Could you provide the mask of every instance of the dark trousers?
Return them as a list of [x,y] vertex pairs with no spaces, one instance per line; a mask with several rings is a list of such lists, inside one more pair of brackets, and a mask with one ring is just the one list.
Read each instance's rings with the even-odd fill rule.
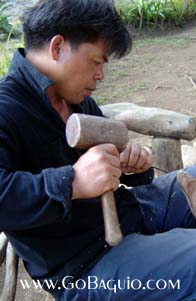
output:
[[[75,280],[70,278],[70,286],[63,290],[57,300],[70,301],[161,301],[193,300],[196,301],[196,229],[196,221],[189,209],[187,202],[176,181],[176,171],[158,178],[148,185],[136,187],[130,190],[130,197],[133,193],[139,202],[132,204],[132,198],[126,200],[124,207],[121,211],[122,227],[127,234],[119,245],[113,248],[105,255],[101,259],[87,274],[83,275],[74,288],[71,288],[71,283]],[[196,177],[196,166],[187,169],[191,174]]]

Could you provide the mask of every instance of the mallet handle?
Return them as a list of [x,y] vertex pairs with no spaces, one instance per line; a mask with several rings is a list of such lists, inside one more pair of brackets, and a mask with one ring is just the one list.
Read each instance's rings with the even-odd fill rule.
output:
[[112,190],[108,192],[104,193],[101,197],[103,216],[104,220],[105,234],[105,239],[108,243],[109,245],[114,246],[118,244],[121,240],[123,236],[120,227],[118,219],[116,207],[114,198],[114,194]]

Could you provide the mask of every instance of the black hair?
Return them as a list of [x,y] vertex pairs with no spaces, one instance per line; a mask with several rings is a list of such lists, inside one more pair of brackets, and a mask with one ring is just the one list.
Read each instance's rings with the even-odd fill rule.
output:
[[72,46],[76,47],[84,42],[95,42],[101,39],[105,42],[108,48],[108,54],[118,58],[130,52],[132,41],[130,34],[115,8],[112,0],[40,0],[33,6],[26,9],[21,18],[23,25],[24,38],[26,51],[31,50],[39,49],[51,41],[54,36],[59,34],[69,41]]

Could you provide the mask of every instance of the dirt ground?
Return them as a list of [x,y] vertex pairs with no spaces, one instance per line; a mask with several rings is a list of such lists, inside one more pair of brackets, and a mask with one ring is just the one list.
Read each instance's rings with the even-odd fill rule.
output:
[[[106,72],[105,81],[99,84],[98,90],[95,94],[95,98],[99,104],[127,101],[135,103],[144,106],[151,106],[174,110],[188,114],[196,115],[196,22],[182,29],[175,32],[170,32],[165,35],[159,35],[153,36],[145,35],[141,38],[135,40],[132,52],[127,56],[121,60],[111,61],[106,68]],[[37,300],[44,301],[48,299],[43,292],[33,289],[24,291],[18,282],[16,301],[33,301]],[[21,264],[20,266],[19,279],[28,279]],[[0,271],[0,292],[2,285],[4,267]]]
[[[99,87],[95,95],[98,102],[103,103],[107,103],[127,101],[144,106],[151,106],[174,110],[185,113],[190,114],[196,113],[196,22],[190,26],[175,33],[168,33],[165,35],[154,37],[147,37],[135,40],[131,53],[122,59],[118,60],[112,61],[106,67],[106,74],[104,82],[100,83]],[[192,84],[195,79],[195,85]]]

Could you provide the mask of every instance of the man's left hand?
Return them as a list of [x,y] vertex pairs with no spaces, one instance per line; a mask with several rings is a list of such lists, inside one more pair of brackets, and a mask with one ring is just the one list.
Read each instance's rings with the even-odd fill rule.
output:
[[143,148],[138,144],[134,144],[128,143],[126,149],[122,152],[120,154],[121,167],[122,173],[132,173],[130,172],[136,173],[140,173],[144,172],[149,169],[152,165],[152,157],[150,153],[144,148]]

